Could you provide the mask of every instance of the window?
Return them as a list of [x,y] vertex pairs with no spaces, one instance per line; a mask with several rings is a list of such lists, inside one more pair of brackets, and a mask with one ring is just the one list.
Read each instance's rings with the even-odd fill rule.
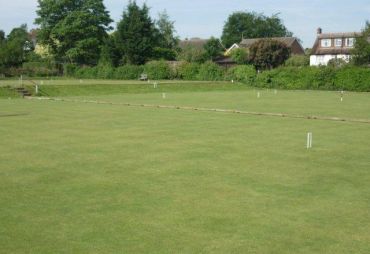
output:
[[322,39],[321,42],[321,46],[324,47],[331,47],[331,39]]
[[335,47],[342,47],[342,39],[338,38],[336,39],[335,40]]
[[349,47],[353,47],[355,42],[355,39],[353,38],[347,38],[346,41],[346,46]]

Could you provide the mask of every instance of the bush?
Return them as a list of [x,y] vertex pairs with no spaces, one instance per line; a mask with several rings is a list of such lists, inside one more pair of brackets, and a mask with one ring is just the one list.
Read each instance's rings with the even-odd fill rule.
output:
[[144,72],[147,74],[149,79],[158,80],[166,79],[170,79],[173,77],[171,69],[168,63],[164,61],[151,61],[147,63],[146,63],[144,67]]
[[309,56],[303,55],[293,55],[285,62],[285,66],[296,67],[304,67],[309,66],[310,62]]
[[233,80],[245,83],[249,85],[253,85],[255,81],[256,77],[256,71],[253,65],[240,65],[231,68],[227,71],[226,78],[228,80]]
[[153,51],[153,57],[154,59],[163,60],[167,60],[172,61],[176,59],[177,54],[175,50],[171,49],[155,47]]
[[64,64],[63,67],[63,72],[64,76],[66,76],[70,77],[74,76],[76,71],[78,67],[77,65],[73,64]]
[[133,65],[125,65],[118,67],[115,69],[114,76],[115,79],[128,80],[133,80],[138,79],[143,72],[144,70],[143,66]]
[[210,61],[200,65],[199,72],[197,76],[198,81],[199,80],[208,81],[213,81],[222,80],[223,78],[223,73],[222,69],[218,65]]
[[75,77],[78,78],[93,79],[97,78],[98,74],[98,68],[96,67],[81,67],[77,69],[75,73]]
[[99,65],[95,68],[97,68],[97,78],[102,79],[113,79],[114,77],[114,68],[112,66],[108,65]]
[[345,67],[337,70],[335,81],[337,88],[341,90],[370,92],[370,69],[362,67],[347,66]]
[[283,67],[260,73],[257,77],[256,85],[260,87],[290,89],[309,89],[332,90],[366,91],[370,91],[370,69],[366,68],[358,68],[350,66],[338,69],[330,67]]
[[54,76],[58,75],[58,71],[56,67],[52,63],[40,61],[41,62],[26,62],[22,64],[22,67],[18,68],[10,68],[10,76],[26,75],[32,77],[39,77]]
[[182,62],[177,68],[178,78],[185,80],[195,80],[197,79],[200,67],[200,64],[196,63]]

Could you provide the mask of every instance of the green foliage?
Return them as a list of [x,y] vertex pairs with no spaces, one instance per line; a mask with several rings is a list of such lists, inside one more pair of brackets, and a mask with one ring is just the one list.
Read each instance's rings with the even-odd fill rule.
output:
[[290,55],[290,51],[288,47],[283,43],[276,40],[270,39],[261,39],[254,43],[249,49],[250,53],[249,57],[251,62],[258,69],[271,69],[277,67],[281,65],[288,59]]
[[144,71],[144,67],[143,66],[131,65],[124,65],[119,67],[118,67],[115,69],[114,76],[115,79],[128,80],[137,80]]
[[172,49],[166,48],[155,47],[153,51],[153,58],[159,60],[166,60],[171,61],[175,60],[177,55],[176,51]]
[[110,29],[109,25],[112,21],[107,10],[106,10],[102,0],[76,1],[63,0],[59,1],[48,1],[38,0],[39,5],[37,12],[38,16],[34,22],[40,26],[40,31],[38,35],[39,43],[49,46],[54,56],[59,60],[66,62],[81,64],[97,64],[100,53],[100,48],[107,35],[106,31]]
[[284,65],[286,66],[295,67],[304,67],[309,66],[310,62],[309,55],[292,55],[291,57],[287,59]]
[[149,8],[144,4],[141,9],[136,3],[136,1],[130,1],[126,9],[123,13],[122,20],[118,23],[115,35],[116,46],[122,59],[123,63],[135,64],[140,65],[144,63],[153,56],[153,49],[156,43],[156,34],[157,32],[153,22],[149,15]]
[[147,63],[146,63],[144,67],[144,71],[148,76],[149,79],[153,80],[157,80],[170,79],[173,77],[171,68],[170,67],[168,63],[164,61],[151,61]]
[[221,68],[216,64],[210,61],[200,65],[199,72],[197,76],[198,81],[199,80],[208,81],[213,81],[222,80],[223,78],[223,72]]
[[97,78],[98,74],[98,68],[96,67],[81,67],[76,70],[75,75],[76,78],[93,79]]
[[367,21],[364,30],[363,28],[362,36],[361,36],[357,38],[356,39],[355,45],[353,51],[354,58],[353,59],[354,63],[359,66],[364,65],[370,65],[370,22],[368,21]]
[[205,55],[205,59],[210,60],[214,60],[218,57],[222,55],[224,51],[224,49],[219,40],[219,39],[212,37],[206,42],[206,43],[204,46]]
[[334,68],[341,68],[348,64],[344,59],[338,58],[334,58],[330,60],[329,61],[327,65],[328,66]]
[[194,63],[201,63],[205,62],[205,51],[203,48],[199,48],[191,45],[188,45],[186,46],[180,50],[179,54],[178,52],[177,60],[182,61]]
[[233,50],[232,49],[231,55],[230,55],[233,61],[234,61],[238,64],[242,65],[243,64],[247,64],[249,61],[249,51],[247,49],[243,48],[237,48]]
[[221,38],[226,47],[230,47],[233,43],[238,43],[244,38],[257,38],[274,37],[278,37],[293,36],[284,25],[281,19],[276,14],[270,17],[260,14],[253,12],[235,12],[229,16],[225,24],[223,29],[223,33]]
[[156,27],[158,31],[158,47],[160,48],[174,50],[177,48],[179,42],[179,38],[175,35],[176,31],[174,26],[174,22],[170,20],[170,18],[165,9],[164,11],[158,14],[158,19],[155,23]]
[[337,70],[334,82],[335,83],[337,88],[342,90],[355,91],[365,91],[370,92],[370,68],[362,67],[361,68],[348,65],[344,67]]
[[2,38],[0,42],[0,67],[5,68],[13,67],[17,67],[21,66],[23,62],[25,62],[27,55],[33,50],[33,46],[29,39],[26,25],[21,25],[20,27],[14,28],[6,38],[4,34],[1,34]]
[[43,61],[45,62],[27,62],[23,63],[21,70],[22,74],[27,76],[34,77],[45,77],[56,76],[59,74],[57,69],[56,66],[48,62]]
[[185,80],[197,80],[200,67],[200,64],[197,63],[183,62],[178,66],[177,70],[179,78]]
[[370,91],[370,69],[366,68],[351,67],[351,66],[337,69],[330,67],[322,66],[324,67],[282,67],[258,74],[256,85],[260,87],[272,88],[293,89],[337,90],[360,91]]
[[241,82],[245,83],[249,85],[253,85],[255,81],[256,77],[256,71],[253,65],[240,65],[238,66],[233,67],[229,69],[228,70],[226,76],[227,80],[232,80]]
[[70,64],[68,63],[63,65],[63,72],[64,76],[71,77],[73,77],[75,74],[78,68],[79,67],[75,64]]
[[96,68],[98,69],[97,74],[97,78],[102,79],[112,79],[114,78],[114,74],[115,70],[111,65],[98,65]]

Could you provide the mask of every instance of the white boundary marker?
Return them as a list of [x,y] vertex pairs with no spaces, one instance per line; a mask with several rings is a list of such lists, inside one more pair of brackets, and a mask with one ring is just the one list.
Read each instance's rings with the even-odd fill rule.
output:
[[313,148],[312,147],[312,142],[313,136],[311,132],[307,133],[307,149]]

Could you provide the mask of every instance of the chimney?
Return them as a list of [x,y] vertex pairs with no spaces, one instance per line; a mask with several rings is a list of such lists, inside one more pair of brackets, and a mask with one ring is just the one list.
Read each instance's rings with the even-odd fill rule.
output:
[[317,30],[317,34],[322,34],[322,28],[319,27]]

